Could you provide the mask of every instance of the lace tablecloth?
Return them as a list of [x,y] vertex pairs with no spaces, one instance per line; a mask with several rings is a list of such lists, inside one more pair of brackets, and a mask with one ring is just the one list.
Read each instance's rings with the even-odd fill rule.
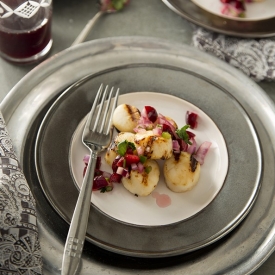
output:
[[227,36],[202,29],[197,27],[193,35],[193,44],[196,48],[216,56],[233,66],[239,69],[255,81],[259,81],[266,80],[271,81],[275,80],[275,38],[259,39],[243,39]]
[[35,275],[42,274],[42,257],[38,234],[36,211],[35,200],[22,171],[19,164],[1,112],[0,113],[0,275]]

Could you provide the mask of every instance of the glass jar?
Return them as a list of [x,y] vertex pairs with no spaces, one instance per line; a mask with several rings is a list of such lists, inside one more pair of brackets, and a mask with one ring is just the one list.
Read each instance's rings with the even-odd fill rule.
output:
[[34,0],[30,1],[22,0],[0,0],[0,55],[7,60],[18,63],[29,63],[37,61],[43,57],[50,51],[52,44],[51,30],[52,8],[52,0]]

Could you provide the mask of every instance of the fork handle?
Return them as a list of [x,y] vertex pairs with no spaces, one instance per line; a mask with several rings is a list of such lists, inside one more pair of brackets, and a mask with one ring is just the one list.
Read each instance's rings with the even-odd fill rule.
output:
[[91,197],[95,166],[96,166],[97,152],[91,151],[90,158],[80,191],[79,195],[73,215],[66,241],[65,246],[62,263],[62,270],[61,275],[72,275],[76,273],[81,257],[86,234],[91,201]]

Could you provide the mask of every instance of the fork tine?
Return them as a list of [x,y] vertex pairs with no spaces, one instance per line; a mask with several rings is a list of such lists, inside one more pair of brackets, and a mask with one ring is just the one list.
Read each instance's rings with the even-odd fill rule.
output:
[[106,134],[110,134],[109,133],[111,129],[112,119],[111,119],[113,115],[115,109],[117,105],[118,98],[120,90],[119,87],[116,92],[116,94],[114,98],[114,103],[113,101],[112,109],[110,115],[110,119],[108,125],[107,131]]
[[[111,98],[113,93],[114,87],[112,87],[110,92],[109,94],[108,101],[106,103],[105,110],[102,120],[101,125],[101,129],[100,127],[99,133],[102,133],[103,131],[107,116],[109,109],[110,104],[111,102]],[[110,118],[111,120],[111,117]]]
[[90,112],[89,113],[87,120],[85,125],[89,125],[89,130],[92,122],[92,119],[94,115],[96,108],[98,104],[99,99],[101,95],[103,88],[103,84],[101,84],[97,93],[93,104]]
[[106,96],[108,89],[108,85],[107,85],[104,91],[103,95],[101,99],[101,101],[99,105],[99,110],[98,110],[96,119],[94,123],[93,130],[94,131],[95,131],[98,125],[101,115],[104,104],[105,98],[106,100]]

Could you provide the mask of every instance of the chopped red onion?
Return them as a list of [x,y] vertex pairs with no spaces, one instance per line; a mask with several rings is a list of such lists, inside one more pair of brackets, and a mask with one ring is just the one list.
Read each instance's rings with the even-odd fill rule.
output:
[[118,174],[123,176],[124,177],[129,177],[129,172],[127,168],[119,167],[118,168],[116,172]]
[[[96,162],[96,169],[100,169],[101,163],[101,157],[98,156]],[[88,165],[88,163],[90,159],[90,155],[85,155],[83,159],[83,162],[86,164],[84,165]]]
[[122,174],[123,177],[128,178],[129,177],[129,173],[128,169],[124,168]]
[[138,167],[136,163],[132,163],[131,165],[131,169],[134,170],[138,170]]
[[106,171],[102,171],[102,176],[104,176],[106,178],[110,178],[111,175],[112,174]]
[[180,139],[177,139],[178,142],[180,146],[180,151],[187,152],[188,146],[188,144],[183,140],[179,138]]
[[195,159],[202,165],[203,165],[205,157],[212,143],[207,141],[206,141],[202,143],[198,149],[195,155],[194,156]]
[[139,155],[143,155],[144,151],[144,148],[141,146],[140,145],[137,149],[137,154]]
[[162,129],[159,127],[157,127],[153,129],[153,134],[159,136],[161,136],[162,132]]
[[122,167],[118,167],[116,172],[117,174],[122,175],[123,173],[124,168]]
[[193,154],[196,152],[197,144],[195,139],[193,138],[191,138],[190,141],[192,144],[193,145],[189,145],[187,151],[188,153],[192,155]]
[[190,139],[194,138],[196,136],[193,132],[187,131],[185,132],[188,134],[189,138]]
[[89,159],[90,159],[90,155],[85,155],[83,159],[83,162],[86,164],[84,165],[88,165]]
[[158,115],[158,121],[157,119],[158,124],[164,125],[163,126],[163,131],[167,131],[175,137],[178,137],[176,133],[176,129],[172,123],[171,124],[167,118],[166,120],[166,117],[161,114]]
[[173,150],[174,151],[180,151],[180,145],[178,141],[176,140],[172,140]]
[[140,162],[137,164],[139,173],[142,173],[144,170],[144,165]]

